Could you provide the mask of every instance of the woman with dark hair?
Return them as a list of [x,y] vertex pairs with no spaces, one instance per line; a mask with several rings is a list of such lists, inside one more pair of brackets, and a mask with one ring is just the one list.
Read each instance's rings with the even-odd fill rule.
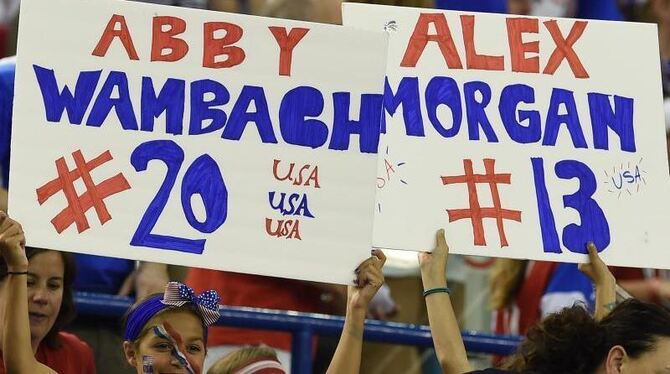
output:
[[[632,299],[616,305],[615,280],[607,267],[600,258],[594,245],[590,242],[587,247],[590,263],[580,265],[580,269],[593,281],[596,287],[596,314],[592,316],[581,306],[573,306],[551,315],[529,330],[527,338],[505,366],[505,370],[489,369],[481,372],[553,373],[558,374],[666,373],[670,372],[670,312],[662,307]],[[430,325],[437,355],[444,373],[470,373],[471,369],[449,297],[449,290],[447,286],[446,267],[449,249],[444,236],[444,229],[437,232],[437,244],[432,253],[420,253],[419,258]]]
[[670,372],[670,314],[660,306],[633,299],[629,299],[616,306],[611,312],[600,321],[596,321],[582,306],[572,306],[550,316],[534,327],[530,329],[526,339],[505,367],[512,371],[522,372],[530,370],[545,373],[661,373]]
[[0,327],[2,358],[0,358],[0,374],[8,373],[19,374],[49,373],[74,374],[95,373],[93,354],[89,346],[73,335],[60,331],[75,315],[71,286],[76,272],[71,255],[60,252],[29,247],[24,250],[25,240],[21,226],[4,213],[0,211],[0,249],[3,255],[0,264]]

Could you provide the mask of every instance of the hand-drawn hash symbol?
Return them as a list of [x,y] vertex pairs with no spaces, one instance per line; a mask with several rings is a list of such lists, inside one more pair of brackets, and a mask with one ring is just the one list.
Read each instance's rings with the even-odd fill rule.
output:
[[[68,205],[50,221],[59,234],[75,222],[79,233],[88,229],[89,225],[85,213],[93,206],[102,225],[112,218],[108,211],[103,199],[115,194],[131,188],[124,176],[120,173],[96,185],[93,181],[90,172],[97,167],[113,159],[109,149],[90,161],[86,162],[80,150],[72,153],[77,168],[70,171],[63,156],[55,161],[58,177],[48,182],[36,190],[38,202],[41,205],[58,192],[63,190]],[[79,196],[73,183],[81,177],[87,191]]]
[[[463,162],[465,174],[456,176],[442,176],[441,179],[444,185],[465,183],[467,185],[469,197],[469,209],[448,209],[449,222],[456,221],[462,219],[470,219],[473,227],[474,245],[483,247],[486,243],[483,226],[483,218],[496,218],[501,247],[509,246],[504,231],[503,220],[506,219],[521,222],[521,211],[505,209],[501,208],[500,198],[498,188],[498,184],[511,184],[511,174],[495,174],[495,159],[483,159],[486,174],[474,174],[473,169],[472,160],[466,158]],[[481,183],[489,184],[493,203],[493,207],[481,209],[476,186]]]

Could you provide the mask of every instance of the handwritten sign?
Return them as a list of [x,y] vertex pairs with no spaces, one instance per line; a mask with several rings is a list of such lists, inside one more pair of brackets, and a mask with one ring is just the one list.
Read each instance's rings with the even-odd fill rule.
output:
[[419,250],[433,248],[435,228],[446,226],[450,242],[457,253],[573,262],[585,260],[585,242],[594,241],[610,264],[670,268],[667,244],[670,187],[665,146],[657,32],[654,25],[523,17],[353,4],[343,4],[344,25],[371,30],[386,30],[390,37],[384,105],[386,114],[381,129],[374,244],[384,248]]
[[387,44],[385,34],[300,22],[116,1],[53,0],[49,1],[26,0],[22,2],[12,149],[10,212],[26,229],[29,245],[78,252],[301,279],[350,283],[353,269],[370,254],[375,191],[374,184]]

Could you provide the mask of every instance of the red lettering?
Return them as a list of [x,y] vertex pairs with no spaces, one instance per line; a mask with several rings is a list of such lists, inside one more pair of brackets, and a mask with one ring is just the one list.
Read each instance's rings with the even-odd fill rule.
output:
[[[204,34],[203,67],[216,68],[229,68],[241,64],[245,58],[245,53],[242,48],[232,45],[240,40],[243,34],[243,29],[239,26],[231,23],[223,22],[209,22],[204,24]],[[221,38],[215,38],[214,33],[219,30],[225,30],[225,35]],[[226,55],[226,59],[222,61],[217,61],[217,56]]]
[[285,176],[281,178],[278,174],[279,165],[281,162],[280,160],[274,159],[273,164],[273,174],[275,178],[276,179],[280,181],[287,180],[287,179],[292,181],[291,175],[292,175],[295,164],[293,163],[290,164],[289,169]]
[[279,238],[283,237],[287,239],[295,239],[302,240],[300,233],[300,220],[276,220],[276,229],[272,229],[272,224],[274,220],[269,218],[265,218],[265,225],[266,233],[271,236]]
[[504,70],[504,60],[503,56],[480,55],[476,52],[474,36],[475,21],[475,17],[471,15],[461,15],[461,20],[463,32],[464,43],[466,54],[466,64],[468,69],[495,70]]
[[305,184],[305,186],[310,186],[310,182],[314,182],[314,187],[316,188],[320,188],[318,174],[318,166],[315,166],[315,167],[308,178]]
[[292,59],[292,51],[297,44],[307,33],[310,30],[306,28],[293,28],[288,34],[285,27],[270,26],[269,28],[277,42],[280,48],[279,69],[279,75],[290,76]]
[[535,73],[539,73],[539,57],[526,58],[526,53],[539,53],[539,41],[535,41],[524,43],[522,37],[524,33],[533,33],[537,34],[539,28],[537,19],[525,18],[507,18],[506,21],[509,47],[511,56],[511,63],[512,71],[516,72]]
[[[124,16],[114,14],[110,19],[100,39],[92,53],[93,56],[103,57],[105,56],[114,38],[119,38],[127,53],[129,58],[132,60],[139,60],[137,53],[135,48],[126,22]],[[119,25],[119,29],[117,31],[117,24]]]
[[[153,17],[151,61],[165,61],[172,62],[180,60],[187,54],[189,47],[187,43],[183,40],[174,36],[184,33],[186,29],[186,22],[182,19],[175,17],[165,16]],[[164,31],[164,26],[169,26],[168,30]],[[163,54],[163,50],[168,50],[168,53]]]
[[300,221],[296,220],[292,222],[292,220],[288,220],[287,222],[287,226],[291,223],[293,223],[291,230],[286,237],[286,239],[291,239],[296,238],[294,239],[302,240],[300,234],[299,225]]
[[395,171],[392,164],[387,160],[385,158],[384,163],[385,161],[385,165],[387,176],[387,180],[390,180],[390,172],[396,173],[395,172]]
[[573,73],[576,78],[590,78],[587,72],[573,48],[573,46],[583,33],[587,25],[588,21],[575,21],[568,35],[567,39],[564,39],[556,20],[544,21],[544,24],[551,35],[556,47],[551,55],[543,72],[543,74],[553,75],[564,58],[567,60]]
[[[447,64],[450,69],[462,69],[462,64],[452,37],[445,15],[441,13],[421,13],[409,42],[402,60],[400,66],[405,67],[415,67],[428,42],[436,42]],[[429,24],[434,25],[437,34],[428,34]]]

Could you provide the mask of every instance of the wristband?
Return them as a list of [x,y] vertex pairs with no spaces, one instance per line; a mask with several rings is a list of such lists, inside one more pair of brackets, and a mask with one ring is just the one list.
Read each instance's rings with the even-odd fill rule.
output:
[[28,273],[28,271],[20,272],[13,272],[9,271],[5,274],[12,275],[27,275]]
[[423,292],[423,296],[425,297],[432,294],[437,293],[445,293],[450,294],[451,292],[450,288],[446,287],[437,287],[439,288],[434,288],[426,290]]

